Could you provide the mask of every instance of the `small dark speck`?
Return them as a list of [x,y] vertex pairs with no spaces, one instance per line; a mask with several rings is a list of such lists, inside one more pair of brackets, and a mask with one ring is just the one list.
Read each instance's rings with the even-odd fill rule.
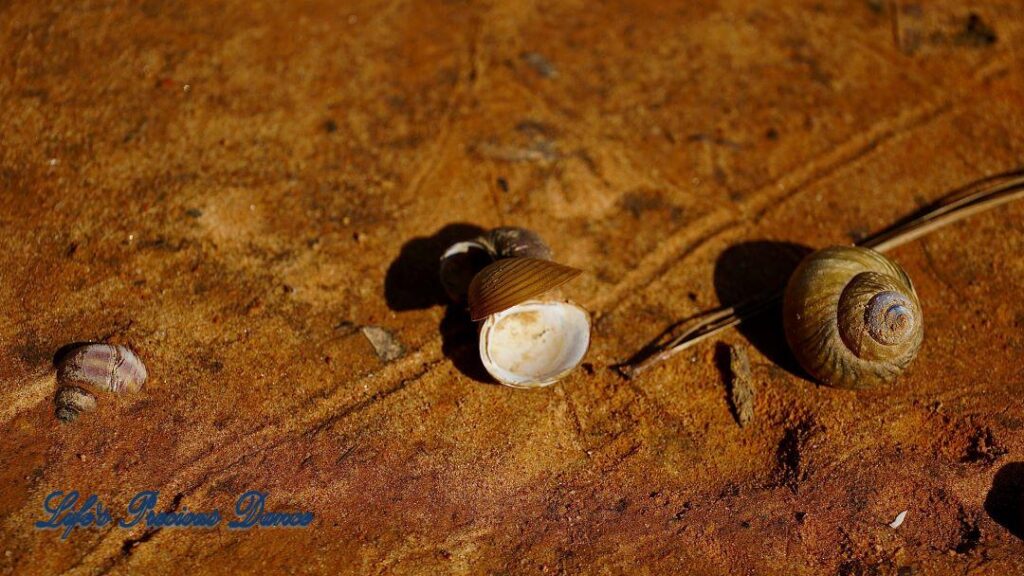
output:
[[65,256],[69,258],[73,257],[76,252],[78,248],[78,244],[75,242],[71,242],[68,246],[65,252]]
[[281,287],[283,293],[288,294],[294,293],[294,289],[291,285],[285,284]]
[[740,523],[743,528],[750,528],[751,526],[750,522],[748,521],[744,521]]
[[337,131],[338,127],[337,123],[332,119],[328,119],[322,124],[323,130],[327,133],[333,133]]
[[593,375],[594,373],[594,367],[592,363],[586,362],[581,365],[582,368],[587,375]]
[[864,239],[868,236],[868,232],[865,228],[861,227],[857,227],[848,231],[847,235],[854,243],[858,243]]
[[195,208],[191,208],[186,211],[186,215],[191,218],[200,218],[203,214],[202,210]]
[[774,141],[778,140],[779,136],[778,130],[773,127],[769,127],[765,132],[765,138],[769,140]]
[[795,513],[795,518],[797,522],[802,524],[806,516],[806,512],[799,511]]
[[696,302],[697,298],[697,294],[694,292],[688,292],[687,296],[691,302]]
[[507,181],[504,177],[499,177],[496,182],[498,186],[502,192],[509,192],[509,185]]
[[899,576],[913,576],[913,568],[909,566],[903,566],[898,569],[897,574]]
[[975,13],[971,13],[968,17],[964,28],[957,38],[961,44],[978,47],[991,45],[996,43],[998,39],[997,35],[993,28],[983,21],[979,15]]
[[691,502],[686,502],[681,509],[677,511],[674,517],[675,520],[679,520],[683,518],[692,508]]

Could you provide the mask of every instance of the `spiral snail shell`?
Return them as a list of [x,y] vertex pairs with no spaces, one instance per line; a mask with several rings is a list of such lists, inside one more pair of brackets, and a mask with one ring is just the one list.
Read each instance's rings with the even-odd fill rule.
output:
[[514,258],[530,258],[550,261],[552,253],[550,249],[540,236],[534,231],[518,227],[500,227],[491,230],[477,238],[452,244],[442,255],[440,269],[441,283],[450,299],[455,303],[462,304],[466,303],[469,286],[475,276],[490,264],[498,260]]
[[491,230],[481,239],[490,249],[494,258],[499,259],[523,257],[521,258],[532,258],[544,260],[550,260],[552,256],[551,249],[535,231],[518,227],[500,227]]
[[94,410],[96,406],[95,395],[100,392],[109,392],[117,394],[140,391],[148,376],[145,366],[135,353],[126,346],[95,343],[88,343],[73,348],[58,360],[56,368],[57,391],[55,401],[57,418],[65,422],[73,421],[80,413]]
[[786,285],[783,306],[784,331],[789,345],[802,367],[815,378],[828,385],[846,388],[866,388],[894,380],[915,357],[923,338],[923,317],[917,294],[910,279],[901,267],[881,254],[867,248],[835,246],[819,250],[804,258]]

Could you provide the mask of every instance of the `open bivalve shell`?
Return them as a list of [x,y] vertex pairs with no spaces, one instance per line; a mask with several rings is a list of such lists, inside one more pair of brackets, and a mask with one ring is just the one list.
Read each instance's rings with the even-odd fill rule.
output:
[[572,370],[581,362],[589,347],[591,326],[589,314],[580,306],[557,297],[552,291],[580,274],[580,270],[546,260],[530,258],[510,258],[494,262],[474,277],[469,289],[470,316],[475,320],[483,320],[480,331],[480,356],[486,371],[504,385],[522,388],[542,387],[553,383]]
[[532,388],[550,385],[578,366],[588,350],[590,341],[590,317],[586,310],[570,302],[529,300],[489,316],[480,327],[480,356],[486,370],[502,384],[520,388]]

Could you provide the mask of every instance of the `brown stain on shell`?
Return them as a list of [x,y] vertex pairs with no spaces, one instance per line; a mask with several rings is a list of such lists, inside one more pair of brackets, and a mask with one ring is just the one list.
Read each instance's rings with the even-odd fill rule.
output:
[[581,270],[546,260],[530,258],[509,258],[493,262],[474,277],[469,289],[469,301],[472,320],[479,321],[491,315],[531,299],[560,286],[581,274]]

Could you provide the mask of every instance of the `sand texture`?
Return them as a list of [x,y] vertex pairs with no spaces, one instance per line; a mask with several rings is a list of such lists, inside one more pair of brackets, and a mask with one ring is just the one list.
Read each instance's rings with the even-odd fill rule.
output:
[[[890,387],[856,392],[817,386],[796,368],[774,314],[701,344],[630,382],[613,370],[680,319],[778,287],[809,248],[848,243],[890,224],[964,183],[1024,165],[1024,5],[1017,1],[966,2],[600,1],[102,1],[0,0],[0,574],[665,574],[1024,574],[1024,210],[1024,201],[972,218],[889,252],[914,281],[925,315],[925,342],[909,371]],[[436,263],[445,246],[501,224],[531,227],[548,239],[557,261],[586,270],[564,292],[594,313],[593,343],[584,365],[555,386],[530,392],[496,385],[483,376],[466,312],[445,306]],[[95,494],[120,517],[136,492],[160,490],[160,511],[231,509],[247,489],[267,492],[271,509],[313,511],[309,529],[78,528],[68,537],[34,529],[45,496],[56,489]],[[65,426],[54,419],[52,361],[60,347],[80,340],[129,345],[145,361],[150,379],[138,394],[99,397],[96,410]],[[740,428],[730,388],[729,345],[749,355],[750,419]]]

